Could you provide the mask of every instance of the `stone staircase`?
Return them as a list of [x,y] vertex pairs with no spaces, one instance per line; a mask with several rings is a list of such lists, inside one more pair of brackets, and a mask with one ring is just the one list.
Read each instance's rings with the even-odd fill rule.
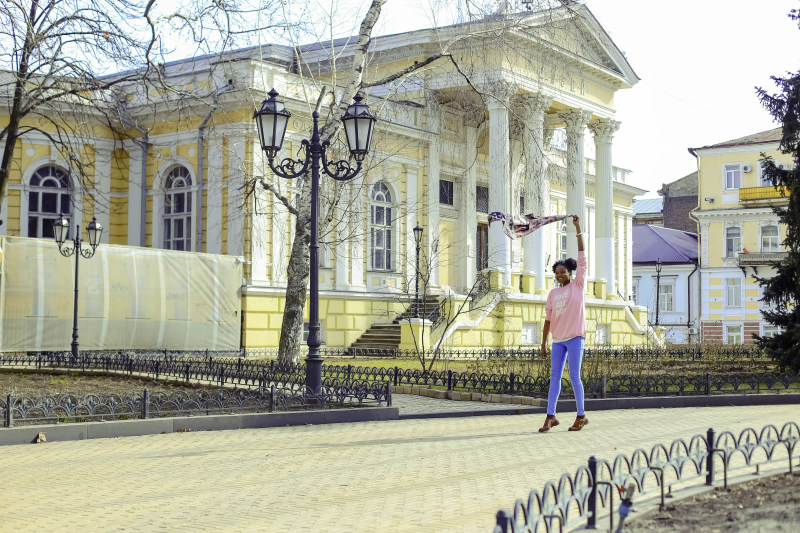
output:
[[[403,313],[399,315],[390,323],[380,323],[374,324],[366,331],[349,347],[349,351],[358,350],[370,351],[391,350],[397,350],[399,346],[401,338],[401,322],[413,316],[415,306],[413,300]],[[419,314],[421,318],[425,317],[437,308],[439,303],[437,296],[429,295],[424,299],[420,297],[419,310]]]

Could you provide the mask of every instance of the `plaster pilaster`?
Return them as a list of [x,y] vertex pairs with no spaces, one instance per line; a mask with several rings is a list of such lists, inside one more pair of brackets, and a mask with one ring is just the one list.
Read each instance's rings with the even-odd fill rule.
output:
[[102,146],[95,145],[95,166],[94,170],[95,177],[94,186],[97,193],[97,197],[94,203],[94,216],[104,229],[101,235],[101,242],[107,244],[110,236],[110,198],[111,180],[110,176],[111,172],[111,148]]
[[[208,140],[209,149],[207,156],[207,181],[206,188],[207,192],[205,244],[207,253],[222,254],[222,196],[223,146],[223,136],[215,135]],[[261,153],[260,148],[253,153]]]
[[244,136],[232,136],[229,143],[228,176],[227,188],[228,192],[228,208],[227,255],[236,256],[243,256],[244,226],[243,192],[244,176]]

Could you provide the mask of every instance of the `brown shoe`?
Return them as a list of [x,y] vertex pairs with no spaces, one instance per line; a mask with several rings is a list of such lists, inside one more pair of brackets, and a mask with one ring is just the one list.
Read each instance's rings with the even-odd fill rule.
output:
[[545,420],[544,425],[537,431],[542,432],[546,432],[553,428],[561,423],[554,417],[548,415]]
[[582,417],[577,417],[574,423],[568,430],[571,431],[579,431],[585,426],[589,423],[588,417],[584,416]]

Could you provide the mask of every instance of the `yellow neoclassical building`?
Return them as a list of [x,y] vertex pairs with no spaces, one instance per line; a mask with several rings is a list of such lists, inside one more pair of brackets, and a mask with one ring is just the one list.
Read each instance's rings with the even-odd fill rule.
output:
[[[498,223],[489,224],[488,213],[580,214],[589,260],[587,327],[589,344],[639,344],[647,342],[646,310],[628,302],[632,289],[632,199],[645,191],[632,184],[630,171],[613,165],[614,93],[634,86],[639,78],[585,4],[500,17],[475,23],[378,37],[371,40],[363,93],[378,119],[371,152],[359,177],[342,186],[323,176],[321,187],[320,313],[323,342],[329,347],[348,348],[408,310],[415,300],[415,280],[419,274],[424,298],[451,309],[471,301],[445,328],[425,322],[426,306],[418,328],[427,328],[426,344],[464,348],[513,347],[538,344],[547,293],[554,283],[549,264],[578,252],[572,224],[552,224],[520,240],[509,240]],[[44,135],[26,134],[15,146],[13,175],[0,211],[0,236],[46,239],[52,236],[51,222],[61,212],[84,225],[94,217],[106,228],[103,242],[121,246],[241,257],[241,346],[273,347],[278,345],[299,183],[273,176],[259,147],[253,111],[274,87],[292,113],[281,157],[298,157],[311,128],[310,114],[323,85],[338,99],[353,56],[352,39],[297,47],[271,45],[165,64],[161,72],[173,88],[129,86],[110,94],[108,104],[128,134],[122,137],[98,122],[78,157],[86,163],[82,188],[73,164]],[[397,326],[385,327],[380,346],[409,345]],[[413,227],[423,227],[418,270]],[[391,76],[418,63],[426,66],[396,80]]]
[[755,277],[768,277],[775,272],[772,263],[786,257],[782,245],[786,229],[773,210],[773,206],[788,204],[788,197],[771,185],[762,173],[760,161],[762,153],[773,158],[777,164],[787,168],[792,164],[791,158],[780,152],[781,127],[748,136],[689,150],[698,160],[698,207],[692,212],[699,225],[700,239],[701,288],[699,298],[702,342],[733,344],[754,344],[753,334],[768,336],[777,333],[777,329],[765,321],[761,315],[762,291]]

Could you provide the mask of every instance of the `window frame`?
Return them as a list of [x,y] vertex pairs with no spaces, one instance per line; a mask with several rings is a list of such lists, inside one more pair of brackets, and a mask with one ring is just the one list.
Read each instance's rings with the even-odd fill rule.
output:
[[[728,191],[737,191],[742,188],[742,163],[723,163],[723,190]],[[735,183],[731,183],[731,179],[735,182],[738,181],[738,185]]]
[[[675,290],[676,284],[674,280],[667,281],[661,281],[658,286],[659,296],[658,294],[659,310],[660,313],[668,313],[675,312]],[[669,289],[669,295],[662,292],[666,289]]]
[[[193,228],[195,203],[194,198],[194,185],[191,172],[185,165],[176,164],[171,167],[164,177],[163,209],[162,218],[162,243],[163,249],[179,251],[194,251],[194,233]],[[183,211],[174,212],[172,207],[180,203],[177,198],[182,198]],[[183,231],[183,237],[174,237],[179,221]],[[174,185],[176,181],[183,181],[182,185]],[[181,247],[176,247],[177,243],[181,243]]]
[[[738,256],[738,254],[742,252],[742,230],[741,226],[730,226],[725,228],[725,253],[724,257],[729,258],[734,258]],[[739,234],[735,236],[730,235],[730,233],[735,230]]]
[[455,181],[441,178],[439,180],[439,204],[451,207],[454,207],[455,203]]
[[[743,326],[740,324],[725,324],[724,344],[729,345],[739,345],[744,344]],[[732,336],[738,340],[738,342],[730,342]],[[739,331],[731,331],[735,329]]]
[[[741,278],[735,277],[737,278],[725,278],[725,308],[736,308],[738,309],[743,307],[743,284]],[[731,303],[732,296],[733,294],[735,302]]]
[[[481,185],[476,185],[476,203],[475,207],[477,213],[489,214],[489,187]],[[482,210],[482,206],[479,202],[483,201],[482,191],[485,191],[485,203],[486,205],[485,210]]]
[[[74,209],[72,205],[73,185],[69,172],[58,165],[51,163],[38,165],[27,181],[28,188],[25,200],[27,205],[25,237],[53,239],[54,235],[52,227],[53,222],[58,219],[61,214],[65,215],[72,221]],[[55,195],[55,212],[43,211],[44,195]],[[36,227],[32,234],[31,222],[34,218],[36,222]],[[36,209],[30,208],[35,194],[36,201]],[[51,181],[55,182],[56,186],[42,185]],[[46,170],[50,170],[46,175],[42,172]],[[39,181],[34,185],[34,180]],[[49,227],[49,231],[45,230]]]
[[[396,272],[394,257],[395,249],[394,237],[396,232],[394,231],[396,222],[392,217],[392,212],[394,208],[393,197],[394,193],[388,183],[382,180],[376,182],[370,187],[369,228],[369,269],[373,271],[388,272]],[[382,237],[383,243],[380,247],[376,246],[377,240]],[[383,199],[376,199],[376,195],[385,195]],[[380,225],[375,221],[379,219],[384,220]],[[380,253],[381,262],[377,261]],[[376,191],[381,186],[382,190]],[[383,214],[378,217],[378,213]]]
[[[781,252],[780,230],[779,226],[774,224],[764,224],[760,229],[761,238],[760,243],[760,251],[763,253]],[[764,230],[768,228],[774,228],[775,232],[775,235],[764,236]],[[765,238],[769,238],[770,240],[774,239],[774,243],[771,243],[769,247],[771,249],[765,249]]]

